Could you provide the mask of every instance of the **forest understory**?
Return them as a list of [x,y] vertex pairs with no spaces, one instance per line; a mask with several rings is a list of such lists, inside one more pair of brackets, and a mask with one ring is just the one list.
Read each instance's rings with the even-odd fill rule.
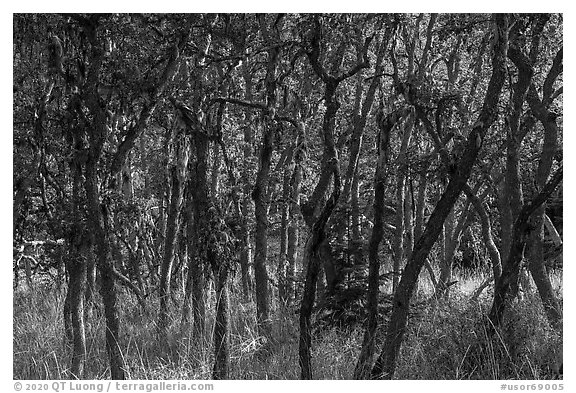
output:
[[13,14],[13,374],[17,379],[559,379],[563,375],[563,15],[559,14]]
[[[540,301],[534,287],[510,311],[501,337],[489,338],[484,326],[492,294],[489,288],[477,300],[472,300],[473,292],[484,282],[486,275],[479,272],[474,274],[464,273],[455,288],[450,299],[443,301],[429,300],[435,289],[424,279],[419,287],[413,319],[399,361],[396,379],[448,380],[469,379],[500,380],[516,379],[525,380],[558,379],[562,360],[562,334],[551,329],[545,318]],[[133,380],[211,380],[213,353],[200,349],[209,348],[213,338],[209,335],[196,345],[189,329],[183,329],[178,320],[171,321],[167,343],[157,341],[157,305],[151,304],[147,314],[130,293],[123,293],[121,318],[125,331],[126,349],[124,355]],[[14,294],[14,379],[27,380],[45,379],[60,380],[72,377],[65,361],[72,348],[63,338],[62,317],[65,291],[40,285],[32,293],[24,286]],[[298,307],[275,309],[271,339],[258,335],[253,301],[244,301],[238,292],[231,297],[230,336],[230,379],[262,380],[269,379],[299,379],[298,354]],[[363,326],[324,326],[319,323],[313,344],[313,368],[316,379],[352,379],[354,368],[362,343]],[[87,321],[86,339],[88,345],[86,379],[102,379],[109,375],[102,326],[105,322],[101,310],[93,309]],[[562,302],[561,273],[552,276],[554,289]],[[208,310],[208,326],[214,325],[214,310]],[[182,294],[177,292],[176,304],[181,304]],[[385,332],[379,331],[380,341]],[[381,327],[387,324],[384,316]]]

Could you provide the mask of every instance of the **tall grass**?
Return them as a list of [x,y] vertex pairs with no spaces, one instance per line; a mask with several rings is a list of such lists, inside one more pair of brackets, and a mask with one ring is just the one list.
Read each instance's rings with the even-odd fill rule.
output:
[[[476,302],[470,302],[470,293],[484,281],[482,274],[461,277],[447,300],[428,302],[433,289],[425,279],[421,280],[414,310],[402,348],[395,377],[401,379],[550,379],[556,377],[561,360],[562,334],[549,328],[537,292],[530,292],[507,312],[503,327],[493,338],[486,333],[486,318],[492,295],[489,287]],[[175,304],[167,342],[159,341],[157,333],[157,304],[151,302],[148,313],[144,313],[130,293],[122,293],[119,301],[124,353],[130,376],[135,379],[210,379],[213,361],[212,347],[213,307],[207,307],[207,337],[192,337],[190,328],[181,326],[179,315],[180,305]],[[22,286],[14,292],[13,376],[18,379],[68,379],[72,349],[65,339],[62,319],[64,294],[41,284],[32,291]],[[231,295],[230,318],[230,378],[235,379],[298,379],[300,372],[298,361],[298,307],[275,309],[272,334],[269,341],[257,334],[254,302],[242,302],[240,294]],[[362,326],[344,331],[337,328],[316,329],[312,351],[314,377],[318,379],[351,379],[362,340]],[[104,342],[104,322],[102,309],[91,309],[86,324],[87,350],[86,379],[99,379],[108,377],[107,358]],[[386,321],[381,321],[377,349],[381,350]],[[562,279],[556,275],[553,279],[560,300],[562,293]]]

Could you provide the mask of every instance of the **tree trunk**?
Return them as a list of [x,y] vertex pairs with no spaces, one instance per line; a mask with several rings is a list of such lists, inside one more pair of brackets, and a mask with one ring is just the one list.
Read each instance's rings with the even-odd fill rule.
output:
[[[76,250],[71,256],[72,258],[69,264],[69,273],[70,279],[69,283],[71,316],[71,324],[73,335],[73,351],[72,362],[70,372],[73,378],[80,379],[84,378],[84,366],[86,359],[86,345],[84,311],[84,301],[86,285],[86,261],[82,251],[86,252],[88,248],[86,244],[75,244]],[[85,242],[85,238],[78,241]]]
[[[317,76],[324,82],[324,101],[326,109],[324,115],[322,125],[322,137],[324,146],[321,164],[321,173],[312,195],[306,203],[301,205],[301,212],[306,222],[311,229],[311,234],[306,246],[303,263],[307,268],[305,287],[301,305],[300,318],[299,360],[302,379],[312,379],[312,374],[310,350],[311,340],[310,321],[315,298],[315,292],[320,265],[319,246],[326,239],[324,231],[327,222],[338,201],[341,190],[338,154],[334,139],[334,133],[336,117],[340,104],[336,96],[336,91],[340,82],[354,75],[364,68],[368,67],[367,49],[371,39],[366,40],[356,66],[347,72],[336,76],[328,74],[320,60],[321,25],[317,16],[314,20],[314,25],[310,43],[313,51],[306,53]],[[333,179],[333,189],[330,197],[325,203],[324,201],[332,177]],[[337,69],[341,61],[341,57],[338,53],[331,69]]]
[[198,263],[196,258],[197,254],[197,250],[194,221],[194,208],[192,191],[193,185],[193,180],[188,180],[185,190],[185,205],[182,210],[183,218],[183,224],[186,228],[186,239],[187,251],[186,255],[187,259],[187,273],[182,312],[181,324],[182,328],[187,327],[190,321],[191,307],[190,301],[192,296],[193,289],[198,285],[193,274],[194,270],[194,265]]
[[319,252],[319,248],[325,237],[324,229],[329,218],[338,201],[341,187],[338,167],[334,167],[334,188],[331,197],[325,204],[320,215],[312,227],[311,233],[305,248],[303,264],[307,267],[305,283],[300,312],[299,362],[301,369],[301,379],[307,380],[312,379],[312,370],[310,349],[311,347],[311,316],[315,300],[316,292],[316,286],[321,264],[321,258]]
[[394,127],[407,112],[397,111],[388,116],[384,121],[379,122],[378,149],[378,158],[374,181],[375,186],[374,205],[374,224],[368,247],[369,268],[367,302],[367,323],[361,351],[354,372],[354,379],[367,379],[372,366],[375,349],[375,339],[377,330],[378,314],[378,305],[380,262],[378,254],[379,248],[384,232],[384,201],[387,176],[387,168],[390,152],[389,154],[390,135]]
[[546,184],[541,191],[530,203],[523,206],[515,222],[511,247],[508,259],[504,265],[502,273],[496,285],[496,289],[492,306],[489,316],[489,324],[488,329],[492,335],[501,324],[504,312],[509,302],[515,295],[512,291],[518,279],[525,248],[530,236],[531,226],[530,217],[549,197],[562,180],[563,172],[560,168]]
[[410,300],[421,269],[443,226],[444,221],[457,200],[469,177],[487,130],[497,116],[497,106],[501,90],[504,83],[506,72],[505,62],[507,50],[508,22],[508,16],[503,14],[497,14],[493,16],[496,24],[492,74],[485,97],[484,104],[477,121],[470,132],[463,155],[462,155],[443,195],[432,213],[422,236],[415,245],[412,255],[406,266],[397,290],[394,296],[392,313],[388,328],[384,347],[371,372],[372,378],[392,378],[396,367],[396,361],[406,328]]
[[66,302],[69,306],[70,324],[70,331],[73,342],[73,349],[72,362],[70,371],[72,378],[82,379],[84,376],[84,366],[86,359],[86,345],[84,311],[84,303],[86,287],[87,271],[87,260],[90,249],[90,242],[83,224],[81,207],[82,201],[80,196],[81,182],[81,166],[75,159],[72,164],[73,178],[73,211],[75,220],[73,233],[70,246],[71,251],[67,265],[69,276],[69,282]]
[[[549,175],[557,151],[558,135],[558,127],[556,121],[556,115],[549,110],[549,106],[552,102],[553,85],[562,68],[564,50],[560,49],[555,58],[552,66],[545,80],[542,100],[540,100],[535,87],[531,85],[527,95],[527,100],[531,109],[544,128],[544,139],[541,155],[536,174],[536,185],[539,190],[543,188]],[[544,264],[543,245],[543,225],[545,217],[545,204],[534,212],[531,225],[533,229],[529,263],[529,269],[539,292],[549,322],[555,329],[561,329],[561,322],[562,316],[560,307],[556,298],[547,272]],[[542,18],[547,21],[545,14]]]
[[550,324],[554,329],[559,330],[562,328],[562,316],[561,309],[557,300],[544,263],[543,243],[544,237],[544,227],[543,222],[545,211],[545,204],[536,210],[530,220],[529,227],[533,229],[530,237],[529,262],[528,266],[537,288],[548,320]]
[[402,138],[400,151],[398,157],[398,168],[396,186],[396,230],[394,242],[393,293],[397,289],[400,277],[400,271],[404,257],[405,214],[404,211],[406,180],[408,165],[407,150],[411,139],[414,122],[413,120],[408,120],[404,127]]
[[279,260],[277,274],[279,297],[281,304],[286,304],[288,299],[287,275],[288,239],[288,229],[290,225],[291,217],[289,216],[291,192],[291,186],[290,182],[292,173],[292,165],[288,165],[284,169],[283,189],[281,207],[280,247]]
[[454,210],[452,209],[448,215],[444,223],[444,240],[443,253],[441,261],[440,273],[435,290],[435,296],[438,300],[443,297],[448,297],[449,293],[449,289],[452,279],[452,269],[453,261],[457,245],[457,239],[455,239],[455,223]]
[[[258,329],[261,334],[268,337],[271,329],[269,288],[267,267],[268,247],[269,176],[273,149],[273,139],[275,132],[275,115],[277,104],[277,69],[280,58],[280,47],[272,46],[267,51],[266,75],[264,80],[266,107],[264,115],[264,126],[259,158],[259,166],[252,195],[255,207],[255,216],[256,224],[254,265]],[[274,25],[269,25],[264,14],[259,14],[258,19],[262,37],[269,46],[279,37],[279,29],[282,23],[282,18],[278,17]]]
[[[241,248],[240,259],[241,273],[242,291],[244,300],[248,300],[253,287],[249,268],[252,258],[252,250],[250,238],[250,231],[247,217],[251,216],[251,198],[247,196],[251,194],[250,168],[245,168],[241,175],[244,186],[244,197],[242,207],[243,220],[241,222]],[[246,166],[252,159],[252,147],[253,141],[252,128],[253,114],[251,109],[247,108],[243,120],[244,124],[243,131],[243,157]],[[253,98],[252,91],[252,77],[247,61],[242,66],[243,77],[245,84],[245,97],[248,102],[252,102]]]
[[205,265],[208,260],[209,246],[209,235],[213,229],[209,227],[209,222],[207,216],[210,205],[210,201],[208,193],[208,164],[207,160],[208,152],[208,140],[202,136],[198,135],[195,140],[196,155],[194,185],[193,192],[194,222],[196,245],[196,257],[191,270],[193,284],[192,297],[193,319],[193,331],[195,339],[201,340],[205,335],[205,314],[204,273]]
[[298,221],[296,217],[299,212],[300,187],[302,178],[302,165],[303,155],[302,146],[304,138],[304,124],[302,120],[297,123],[297,131],[294,155],[293,160],[293,168],[290,182],[289,223],[288,232],[287,257],[287,270],[286,274],[287,290],[287,298],[289,303],[296,298],[296,279],[295,274],[299,240],[299,228]]
[[166,222],[166,233],[164,247],[164,253],[161,268],[160,285],[159,292],[160,304],[158,326],[161,337],[166,338],[169,321],[169,316],[172,269],[174,258],[176,242],[179,231],[179,220],[184,191],[184,185],[186,181],[189,152],[190,147],[183,133],[178,132],[175,136],[174,145],[170,159],[169,170],[169,181],[171,185],[171,193],[170,200]]
[[221,161],[220,156],[220,147],[217,143],[213,144],[212,159],[212,163],[210,183],[210,196],[211,194],[215,199],[219,191],[219,178]]
[[228,273],[226,266],[220,266],[219,270],[213,270],[215,279],[216,293],[216,316],[214,332],[214,351],[215,361],[213,369],[213,379],[218,380],[229,379],[229,337],[228,328],[229,322],[227,278]]
[[265,125],[265,127],[260,155],[260,165],[257,176],[255,186],[252,192],[252,197],[255,207],[255,217],[256,221],[255,242],[254,270],[255,276],[257,315],[257,321],[260,334],[267,336],[270,328],[270,322],[269,309],[270,305],[268,275],[266,264],[268,251],[268,218],[269,200],[268,189],[269,173],[271,164],[273,127],[272,120]]
[[109,357],[110,365],[111,378],[115,380],[122,380],[126,378],[126,367],[123,355],[120,346],[120,341],[119,322],[117,304],[117,291],[111,258],[109,240],[106,226],[108,208],[104,202],[101,206],[98,189],[96,168],[93,162],[88,162],[86,166],[85,181],[85,185],[88,209],[88,213],[91,218],[92,230],[94,234],[95,246],[95,250],[97,261],[97,265],[100,272],[101,282],[100,293],[102,297],[104,305],[104,311],[106,319],[106,345]]
[[490,257],[492,265],[494,278],[495,284],[502,273],[502,266],[500,253],[493,239],[490,218],[487,211],[484,207],[480,198],[473,193],[466,193],[468,197],[471,201],[481,221],[482,232],[482,236]]

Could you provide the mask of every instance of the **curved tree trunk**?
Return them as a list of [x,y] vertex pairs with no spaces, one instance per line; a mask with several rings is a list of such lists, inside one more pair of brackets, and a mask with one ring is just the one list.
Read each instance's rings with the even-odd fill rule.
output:
[[490,219],[487,211],[484,207],[480,198],[472,192],[466,192],[466,187],[465,189],[466,195],[471,201],[481,221],[482,235],[491,260],[493,271],[494,281],[496,282],[500,276],[502,271],[502,266],[500,253],[493,239]]
[[513,291],[518,279],[525,248],[530,236],[530,217],[550,196],[562,180],[563,174],[563,170],[559,169],[546,184],[541,191],[530,203],[523,206],[515,222],[511,247],[508,259],[504,265],[502,273],[496,284],[496,289],[492,306],[489,316],[489,323],[488,329],[492,335],[501,324],[504,312],[509,302],[516,295]]
[[[539,99],[537,91],[532,83],[527,95],[527,100],[532,111],[544,127],[544,141],[536,175],[536,185],[539,190],[543,188],[550,173],[557,150],[558,136],[558,128],[555,114],[550,112],[549,107],[553,100],[553,88],[554,82],[562,71],[563,51],[561,48],[556,55],[551,68],[545,80],[542,100]],[[532,236],[532,245],[529,255],[529,269],[539,292],[548,320],[555,329],[561,329],[562,313],[554,292],[544,264],[543,245],[545,210],[545,204],[537,209],[532,218],[531,227],[533,231]],[[548,20],[546,15],[541,15],[544,24]]]

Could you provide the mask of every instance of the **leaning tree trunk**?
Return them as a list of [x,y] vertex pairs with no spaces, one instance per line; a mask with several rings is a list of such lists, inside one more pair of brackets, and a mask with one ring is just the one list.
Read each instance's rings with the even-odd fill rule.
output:
[[[544,127],[544,141],[536,175],[536,184],[539,189],[543,188],[551,169],[554,158],[557,152],[558,127],[556,121],[557,116],[548,109],[552,101],[554,82],[562,71],[563,52],[561,48],[555,58],[552,66],[545,80],[542,100],[539,99],[535,86],[532,84],[526,97],[532,111]],[[555,295],[544,263],[543,248],[543,226],[545,215],[545,204],[538,208],[533,216],[533,222],[532,247],[529,260],[529,269],[539,292],[548,319],[551,325],[557,329],[561,328],[561,309]]]
[[483,107],[478,119],[471,130],[463,153],[444,193],[431,215],[422,236],[417,242],[411,257],[406,266],[393,301],[393,308],[388,327],[384,347],[371,372],[371,378],[392,378],[396,367],[396,362],[405,331],[410,302],[420,271],[429,253],[437,239],[442,229],[444,221],[457,200],[468,179],[481,147],[484,138],[489,127],[497,117],[497,107],[501,90],[505,80],[508,27],[508,16],[503,14],[495,14],[495,35],[492,76],[488,85]]
[[511,292],[517,284],[519,273],[526,245],[530,237],[530,232],[533,228],[530,227],[530,217],[550,196],[562,180],[563,172],[561,167],[545,185],[542,190],[530,203],[523,206],[514,224],[513,236],[509,256],[503,268],[502,274],[496,284],[494,299],[491,310],[489,314],[489,323],[488,330],[493,334],[496,328],[501,325],[504,312],[507,306],[515,294]]
[[[511,111],[507,123],[509,128],[506,135],[506,159],[505,180],[503,192],[503,209],[504,219],[501,223],[502,241],[502,260],[509,260],[514,234],[514,224],[519,214],[523,201],[522,183],[520,177],[520,149],[524,138],[529,131],[529,127],[522,127],[521,117],[524,104],[534,71],[529,61],[517,47],[514,42],[509,51],[508,56],[516,66],[518,71],[517,81],[512,85]],[[519,289],[518,283],[514,281],[512,291],[516,295]]]

